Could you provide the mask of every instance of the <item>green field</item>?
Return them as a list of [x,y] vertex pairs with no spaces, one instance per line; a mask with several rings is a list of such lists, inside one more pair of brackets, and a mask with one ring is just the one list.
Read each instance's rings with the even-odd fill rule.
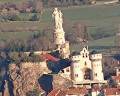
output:
[[[114,34],[115,25],[116,23],[120,24],[120,7],[116,5],[117,6],[113,5],[108,5],[110,6],[102,6],[86,7],[74,7],[66,8],[62,8],[62,11],[64,15],[63,16],[64,20],[69,20],[70,23],[73,24],[77,22],[80,22],[85,25],[89,28],[90,33],[92,33],[96,32],[97,28],[101,27],[104,28],[105,31],[109,33],[107,34]],[[5,30],[13,29],[17,28],[19,29],[20,27],[20,29],[36,27],[37,29],[41,29],[41,30],[48,26],[53,26],[53,21],[52,16],[51,18],[52,12],[54,10],[45,10],[42,15],[41,17],[41,21],[39,22],[27,22],[23,21],[19,22],[10,22],[0,23],[0,29]],[[29,19],[33,14],[34,13],[29,14],[31,13],[21,13],[23,14],[19,14],[20,18],[22,18]],[[39,16],[41,15],[39,14],[38,14]]]
[[88,45],[89,47],[90,52],[92,50],[96,50],[96,49],[100,51],[102,51],[106,50],[115,46],[114,41],[116,37],[117,36],[113,36],[105,38],[92,41],[87,42],[89,43],[84,43],[76,45],[71,45],[71,52],[76,51],[74,50],[81,51],[84,46],[84,45]]
[[0,0],[2,2],[16,2],[27,1],[33,1],[31,0]]
[[[119,4],[115,5],[104,6],[84,7],[86,6],[81,7],[77,6],[78,7],[61,8],[60,7],[61,11],[62,9],[63,15],[64,20],[68,20],[71,25],[74,25],[74,23],[79,22],[80,22],[85,25],[86,25],[89,30],[90,34],[93,34],[98,31],[96,30],[99,28],[103,28],[106,33],[111,35],[115,35],[115,25],[120,26],[120,9]],[[16,22],[8,22],[0,23],[0,31],[3,30],[10,32],[9,31],[9,30],[16,29],[24,30],[25,29],[35,29],[43,30],[44,28],[54,26],[54,22],[52,18],[52,15],[53,9],[47,9],[49,10],[44,10],[42,14],[43,15],[39,14],[37,15],[42,18],[41,19],[41,20],[37,22],[24,21]],[[10,39],[8,38],[22,39],[31,37],[34,33],[30,32],[22,33],[24,32],[18,32],[14,33],[0,33],[0,39],[5,40]],[[18,16],[23,19],[28,19],[35,14],[31,13],[21,13],[23,14],[19,14]],[[102,42],[105,46],[105,42],[97,40],[98,41],[90,41],[95,43],[91,43],[89,44],[96,46],[94,45],[99,44],[99,46],[103,46],[99,43]],[[107,38],[106,38],[110,43],[111,39]],[[69,29],[71,30],[73,28]],[[70,32],[72,31],[68,31]],[[110,38],[112,38],[111,36]]]
[[32,38],[34,33],[35,34],[38,32],[9,32],[7,33],[0,33],[0,36],[1,40],[5,41],[6,39],[4,38],[8,38],[8,40],[11,39],[19,39]]

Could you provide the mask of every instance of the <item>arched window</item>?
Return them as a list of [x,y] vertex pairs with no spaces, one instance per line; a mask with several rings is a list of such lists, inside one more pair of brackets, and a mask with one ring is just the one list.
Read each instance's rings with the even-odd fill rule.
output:
[[75,74],[75,77],[78,77],[78,74]]
[[85,62],[85,66],[87,66],[86,60]]
[[84,57],[84,52],[83,54],[83,59]]
[[94,73],[95,76],[97,76],[97,73]]
[[86,52],[86,56],[87,58],[87,54]]

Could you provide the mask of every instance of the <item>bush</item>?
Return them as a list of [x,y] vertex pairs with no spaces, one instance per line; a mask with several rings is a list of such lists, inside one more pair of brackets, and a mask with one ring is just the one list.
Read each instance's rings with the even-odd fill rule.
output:
[[20,21],[20,18],[16,15],[14,15],[8,20],[13,21]]
[[37,15],[38,14],[34,14],[29,21],[39,21],[39,19]]
[[32,91],[28,91],[26,94],[26,96],[39,96],[40,93],[38,89],[33,89]]

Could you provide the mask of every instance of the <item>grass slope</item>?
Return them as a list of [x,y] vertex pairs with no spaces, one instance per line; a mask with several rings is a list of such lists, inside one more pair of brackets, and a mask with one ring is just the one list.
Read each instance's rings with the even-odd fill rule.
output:
[[27,1],[34,1],[32,0],[0,0],[0,2],[16,2]]
[[[100,27],[104,29],[106,33],[111,34],[113,35],[115,32],[115,26],[113,26],[117,23],[119,26],[120,24],[120,9],[119,5],[111,5],[107,6],[103,6],[85,7],[78,7],[80,6],[75,7],[63,8],[61,9],[63,13],[63,18],[69,20],[71,24],[74,24],[76,22],[80,22],[88,27],[91,34],[95,33],[98,28]],[[0,23],[0,30],[4,30],[21,29],[21,30],[28,29],[37,29],[41,30],[49,26],[53,26],[54,22],[52,18],[52,14],[53,10],[50,9],[46,10],[45,10],[42,15],[40,14],[37,15],[41,16],[41,21],[39,22],[27,22],[23,21],[19,22],[8,22]],[[18,38],[25,39],[23,38],[28,38],[33,35],[31,32],[28,32],[23,34],[23,32],[18,33],[0,33],[0,39],[5,40],[6,40],[12,37],[13,38],[17,39]],[[30,13],[23,13],[18,15],[22,18],[28,19],[34,14]],[[104,46],[100,44],[101,42],[105,45],[106,45],[103,38],[103,41],[98,41],[100,40],[94,41],[93,40],[94,44],[91,43],[91,45],[94,45],[99,44],[99,46]],[[109,38],[107,38],[110,43],[111,39]],[[95,43],[96,41],[98,43]],[[13,35],[10,35],[11,34]]]
[[117,36],[112,36],[110,37],[105,38],[92,41],[88,42],[89,43],[84,43],[76,45],[73,45],[69,48],[71,48],[71,52],[72,52],[76,51],[74,50],[81,51],[84,45],[88,44],[90,52],[92,50],[106,51],[105,50],[115,46],[114,41],[116,37]]

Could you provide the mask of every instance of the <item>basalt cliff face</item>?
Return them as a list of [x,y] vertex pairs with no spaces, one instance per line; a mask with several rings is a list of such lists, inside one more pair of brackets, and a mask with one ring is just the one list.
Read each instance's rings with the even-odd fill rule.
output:
[[34,89],[38,88],[39,89],[41,88],[47,92],[45,93],[49,93],[52,89],[57,89],[59,88],[66,89],[70,87],[71,87],[72,83],[70,80],[64,78],[57,74],[48,74],[52,72],[47,68],[47,66],[46,62],[35,63],[31,63],[29,62],[27,63],[21,63],[19,67],[15,64],[9,64],[9,69],[7,73],[8,74],[8,78],[9,79],[5,80],[3,96],[26,96],[26,92],[31,91]]
[[30,91],[36,88],[40,88],[40,86],[38,80],[44,73],[50,73],[50,71],[46,66],[46,62],[34,63],[30,63],[30,62],[28,63],[21,63],[19,67],[17,66],[15,65],[17,64],[11,64],[9,65],[8,76],[8,82],[5,82],[4,95],[4,96],[8,96],[9,93],[10,95],[11,96],[25,96],[26,92]]

